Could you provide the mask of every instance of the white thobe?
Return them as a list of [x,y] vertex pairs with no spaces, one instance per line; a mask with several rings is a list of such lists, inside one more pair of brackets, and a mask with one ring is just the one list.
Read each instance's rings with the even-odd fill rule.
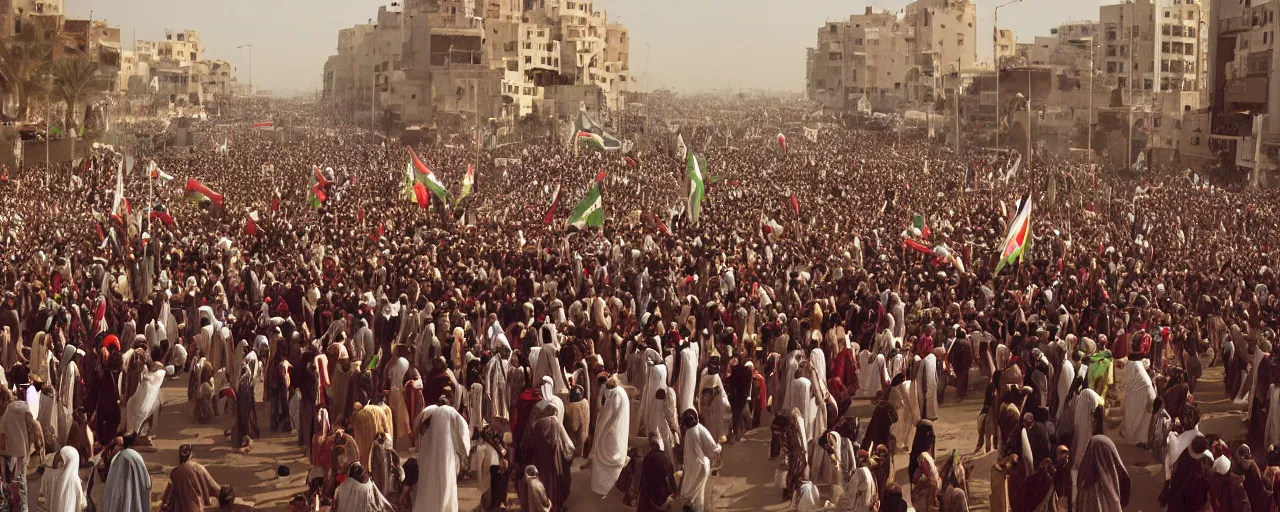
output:
[[459,460],[470,452],[469,428],[460,414],[453,407],[432,405],[420,412],[414,424],[415,433],[424,421],[430,420],[430,426],[418,438],[418,460],[423,461],[414,502],[413,512],[458,512],[458,501],[457,480]]
[[708,498],[710,489],[709,480],[711,472],[711,457],[718,457],[721,451],[721,447],[712,437],[705,427],[701,425],[696,425],[686,432],[683,446],[684,452],[684,472],[679,493],[685,501],[686,505],[692,507],[694,512],[703,512],[713,509]]
[[921,360],[915,379],[917,387],[918,401],[920,408],[920,416],[925,419],[936,420],[938,411],[937,394],[938,378],[936,368],[937,359],[935,355],[931,353]]
[[630,402],[622,386],[616,386],[611,389],[607,386],[603,390],[603,402],[597,416],[592,453],[591,484],[592,491],[602,496],[607,495],[614,486],[628,459],[627,454],[630,420]]
[[1147,443],[1148,429],[1152,416],[1151,407],[1156,397],[1156,392],[1150,378],[1141,361],[1130,361],[1126,368],[1124,403],[1124,413],[1120,428],[1120,437],[1125,443]]

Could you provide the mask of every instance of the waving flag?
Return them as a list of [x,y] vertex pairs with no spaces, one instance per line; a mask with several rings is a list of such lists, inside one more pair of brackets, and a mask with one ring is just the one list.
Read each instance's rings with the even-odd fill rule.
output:
[[471,194],[474,183],[474,170],[473,165],[468,164],[467,172],[462,181],[461,191],[456,201],[461,202],[466,197]]
[[246,235],[255,236],[259,234],[259,230],[257,223],[259,219],[258,211],[254,210],[248,213],[245,223],[244,232]]
[[152,179],[161,179],[167,181],[173,181],[174,177],[160,169],[154,161],[150,161],[148,165],[148,176]]
[[560,185],[557,185],[552,195],[552,199],[550,205],[546,211],[543,218],[544,225],[551,225],[553,221],[555,213],[561,198],[561,190]]
[[419,159],[410,146],[409,151],[414,171],[415,181],[423,186],[439,199],[442,203],[446,203],[451,195],[445,187],[428,167]]
[[683,139],[682,134],[678,134],[676,142],[676,157],[681,161],[685,161],[688,153],[688,148],[686,144]]
[[185,190],[186,197],[189,201],[198,202],[209,201],[220,206],[224,204],[224,199],[222,195],[215,192],[205,186],[193,178],[189,178]]
[[787,144],[785,135],[780,132],[777,136],[779,145],[782,152],[787,153]]
[[688,207],[689,219],[692,224],[696,225],[700,218],[702,204],[705,198],[705,187],[703,171],[701,163],[691,150],[686,153],[686,160],[687,176],[689,180],[689,188]]
[[327,201],[327,197],[326,188],[329,183],[329,181],[318,167],[313,167],[313,173],[310,183],[310,189],[308,195],[308,203],[314,208],[320,208],[323,203]]
[[1032,204],[1029,194],[1021,199],[1016,213],[1009,227],[1009,231],[1001,245],[1001,255],[995,271],[998,274],[1004,266],[1023,259],[1031,236],[1030,217]]
[[572,133],[573,137],[571,143],[576,145],[581,142],[584,133],[590,136],[592,147],[602,151],[609,150],[617,150],[625,148],[623,142],[609,133],[584,110],[580,110],[578,117],[575,121]]
[[278,211],[280,206],[281,199],[281,195],[278,187],[276,187],[273,192],[272,204],[271,208],[273,212]]
[[567,223],[570,226],[581,229],[588,227],[598,227],[603,225],[604,215],[601,186],[606,173],[602,171],[598,175],[584,197],[572,211]]
[[599,151],[605,151],[605,142],[602,136],[585,131],[578,131],[575,140],[575,144],[580,145],[584,145],[592,149]]
[[256,129],[274,130],[274,123],[269,121],[267,122],[259,122],[251,124],[251,128]]
[[124,196],[124,188],[123,177],[124,167],[120,165],[117,169],[117,175],[112,208],[111,215],[114,219],[121,222],[126,218],[129,213],[130,207],[128,201]]

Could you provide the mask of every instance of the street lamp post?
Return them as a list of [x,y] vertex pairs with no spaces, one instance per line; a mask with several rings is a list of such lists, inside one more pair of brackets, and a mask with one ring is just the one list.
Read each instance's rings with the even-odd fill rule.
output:
[[1000,78],[999,45],[998,12],[1000,8],[1023,1],[1021,0],[1010,0],[1000,5],[996,6],[993,12],[993,57],[996,76],[996,104],[995,115],[996,119],[995,132],[995,145],[997,149],[1000,147],[999,141],[1000,119],[999,111],[1000,101],[999,97],[1000,93]]
[[249,52],[249,86],[250,96],[254,95],[253,94],[253,84],[252,61],[252,52],[253,44],[247,44],[236,47],[239,49],[248,48]]

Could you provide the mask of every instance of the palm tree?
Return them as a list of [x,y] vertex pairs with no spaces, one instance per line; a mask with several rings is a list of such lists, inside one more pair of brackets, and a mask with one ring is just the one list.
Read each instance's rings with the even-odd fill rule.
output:
[[67,105],[65,126],[68,131],[74,132],[76,126],[75,115],[77,104],[96,89],[99,81],[97,76],[98,65],[82,57],[71,57],[55,61],[50,69],[53,80],[51,92],[52,98],[62,101]]
[[52,59],[52,46],[46,42],[35,40],[20,40],[7,43],[0,47],[0,89],[17,97],[18,104],[16,112],[6,118],[22,120],[27,117],[30,99],[41,95],[45,87],[48,66]]

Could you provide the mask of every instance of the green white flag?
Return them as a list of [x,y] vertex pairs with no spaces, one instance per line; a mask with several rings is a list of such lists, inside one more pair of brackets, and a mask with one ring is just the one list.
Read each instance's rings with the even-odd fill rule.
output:
[[598,175],[584,197],[572,211],[566,225],[581,229],[588,227],[599,227],[603,225],[605,215],[602,202],[601,185],[606,173],[602,171]]

